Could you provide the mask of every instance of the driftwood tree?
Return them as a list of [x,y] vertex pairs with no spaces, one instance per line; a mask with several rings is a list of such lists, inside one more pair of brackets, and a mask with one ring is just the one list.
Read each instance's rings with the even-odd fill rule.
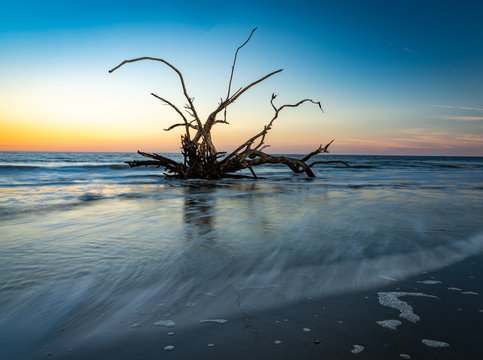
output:
[[264,164],[285,164],[295,173],[306,173],[310,178],[315,176],[310,167],[320,163],[339,162],[348,165],[340,161],[317,161],[307,165],[307,161],[317,154],[328,153],[328,148],[334,140],[325,145],[321,145],[315,150],[303,158],[299,159],[288,157],[270,155],[262,151],[270,145],[265,145],[265,138],[281,111],[287,108],[294,108],[306,103],[311,103],[317,105],[323,113],[321,102],[310,99],[304,99],[294,104],[287,104],[277,107],[275,103],[276,95],[272,94],[270,102],[274,112],[273,117],[261,131],[247,140],[230,153],[218,152],[212,140],[211,132],[214,125],[219,124],[227,124],[227,108],[249,89],[284,70],[282,69],[276,70],[232,93],[231,87],[238,53],[249,41],[257,28],[254,28],[245,42],[236,50],[230,76],[226,98],[222,99],[216,109],[210,113],[204,123],[200,118],[194,106],[193,99],[188,94],[183,76],[179,70],[164,59],[151,57],[141,57],[124,61],[109,71],[111,73],[126,64],[146,60],[158,61],[166,65],[176,72],[180,80],[183,92],[187,102],[184,107],[186,114],[175,105],[166,99],[153,93],[150,94],[172,108],[180,117],[182,122],[171,125],[166,131],[179,127],[185,127],[185,133],[181,137],[181,151],[184,157],[184,162],[180,163],[161,155],[154,153],[146,153],[138,150],[139,154],[152,160],[136,161],[127,162],[131,167],[142,166],[151,166],[164,167],[167,171],[166,175],[185,178],[219,179],[232,176],[233,173],[243,169],[249,169],[255,178],[254,167]]

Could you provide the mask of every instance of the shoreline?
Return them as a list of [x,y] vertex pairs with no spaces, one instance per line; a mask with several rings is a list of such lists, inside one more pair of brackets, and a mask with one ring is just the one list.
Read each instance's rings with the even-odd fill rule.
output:
[[[107,334],[82,345],[72,346],[62,340],[65,334],[60,331],[52,344],[42,346],[32,358],[82,359],[91,358],[114,359],[248,359],[317,359],[401,359],[400,354],[408,355],[413,359],[480,359],[483,354],[479,334],[483,333],[483,286],[480,281],[483,277],[483,253],[444,268],[412,277],[402,281],[387,280],[387,285],[367,290],[314,299],[309,298],[296,304],[265,310],[241,308],[239,315],[233,314],[226,323],[203,323],[191,328],[181,326],[165,327],[147,323],[132,327],[123,335]],[[415,322],[399,317],[399,311],[383,305],[378,301],[378,292],[395,292],[422,293],[438,297],[422,297],[406,296],[399,298],[411,306],[421,320]],[[395,330],[382,327],[376,322],[389,319],[398,320],[402,324]],[[449,347],[433,348],[423,344],[423,338],[448,343]],[[363,346],[363,351],[355,353],[359,348],[353,345]],[[164,348],[173,345],[173,351]]]

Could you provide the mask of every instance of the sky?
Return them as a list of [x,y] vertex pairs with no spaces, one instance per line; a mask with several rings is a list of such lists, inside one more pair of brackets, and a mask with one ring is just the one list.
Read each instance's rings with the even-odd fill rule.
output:
[[229,125],[217,124],[213,131],[213,140],[219,151],[230,151],[263,128],[273,116],[270,100],[272,92],[277,94],[276,105],[293,104],[306,97],[322,103],[324,114],[313,104],[307,103],[295,109],[284,109],[266,138],[272,153],[304,153],[335,139],[330,149],[333,154],[426,155],[483,156],[483,1],[283,1],[127,1],[3,0],[0,4],[0,151],[135,151],[178,152],[182,130],[163,131],[179,120],[178,114],[149,94],[153,92],[182,108],[185,102],[177,74],[161,63],[146,61],[128,64],[110,74],[109,70],[124,60],[145,56],[163,58],[178,68],[184,76],[188,92],[202,118],[206,118],[226,94],[235,49],[247,39],[252,29],[258,27],[250,41],[239,53],[232,86],[236,90],[277,69],[285,70],[244,93],[228,110]]

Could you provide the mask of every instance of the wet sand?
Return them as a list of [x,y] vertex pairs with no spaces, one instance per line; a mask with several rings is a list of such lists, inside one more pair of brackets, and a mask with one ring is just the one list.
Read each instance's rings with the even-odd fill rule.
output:
[[[288,175],[284,166],[258,170],[265,180],[179,181],[164,178],[157,169],[133,169],[118,167],[132,154],[97,153],[1,153],[0,204],[0,359],[285,359],[397,359],[401,358],[482,359],[480,344],[483,305],[481,299],[483,236],[481,224],[483,163],[480,158],[342,156],[352,168],[330,167],[320,169],[315,180]],[[449,163],[465,167],[440,167]]]
[[[109,333],[75,345],[68,329],[59,329],[37,354],[30,354],[25,358],[73,359],[340,359],[481,359],[483,355],[483,345],[480,338],[483,333],[483,255],[478,255],[447,267],[403,280],[387,279],[387,285],[359,292],[320,298],[308,298],[296,304],[261,311],[253,306],[245,307],[239,302],[239,314],[235,313],[225,319],[219,319],[215,316],[209,319],[198,313],[195,303],[189,312],[171,314],[174,324],[154,325],[155,321],[140,323],[119,324],[120,329],[129,330]],[[402,296],[398,299],[407,304],[420,319],[413,321],[400,317],[400,311],[380,304],[378,293],[421,293],[434,296]],[[402,323],[394,330],[381,326],[377,321],[396,320]],[[201,320],[224,320],[228,321],[201,322]],[[432,347],[427,345],[439,345],[443,347]],[[261,292],[271,289],[257,289]]]

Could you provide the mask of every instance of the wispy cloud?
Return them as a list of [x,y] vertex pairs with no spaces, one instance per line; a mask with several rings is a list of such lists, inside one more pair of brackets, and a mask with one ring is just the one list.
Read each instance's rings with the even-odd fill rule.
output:
[[383,135],[376,139],[364,137],[360,138],[342,138],[338,140],[337,145],[346,152],[357,152],[393,154],[450,154],[454,153],[465,154],[481,153],[483,142],[483,134],[478,134],[458,133],[440,128],[424,128],[397,129],[395,133]]
[[483,108],[473,107],[459,107],[459,109],[466,110],[481,111],[483,112]]
[[409,53],[412,53],[413,51],[414,50],[406,47],[404,48],[403,49],[403,50]]
[[415,128],[411,129],[399,129],[398,131],[404,135],[400,137],[395,137],[390,140],[395,141],[405,144],[403,143],[415,144],[416,142],[420,146],[433,146],[438,145],[442,148],[451,147],[461,145],[475,145],[481,143],[483,140],[483,136],[479,134],[475,135],[471,134],[455,134],[454,132],[424,128]]
[[483,121],[483,108],[475,106],[462,106],[448,105],[434,104],[433,107],[442,109],[446,109],[445,114],[441,114],[430,116],[432,118],[443,120],[448,120],[464,122],[468,122]]
[[450,109],[456,108],[456,106],[450,105],[439,105],[436,104],[432,105],[433,107],[444,108],[452,108]]
[[446,105],[438,105],[436,104],[432,107],[443,108],[453,109],[462,110],[479,111],[483,112],[483,108],[479,107],[462,106]]
[[441,116],[442,119],[446,120],[465,121],[483,121],[483,116]]
[[466,135],[462,136],[456,137],[457,140],[465,141],[466,142],[470,142],[483,143],[483,136],[473,135]]

